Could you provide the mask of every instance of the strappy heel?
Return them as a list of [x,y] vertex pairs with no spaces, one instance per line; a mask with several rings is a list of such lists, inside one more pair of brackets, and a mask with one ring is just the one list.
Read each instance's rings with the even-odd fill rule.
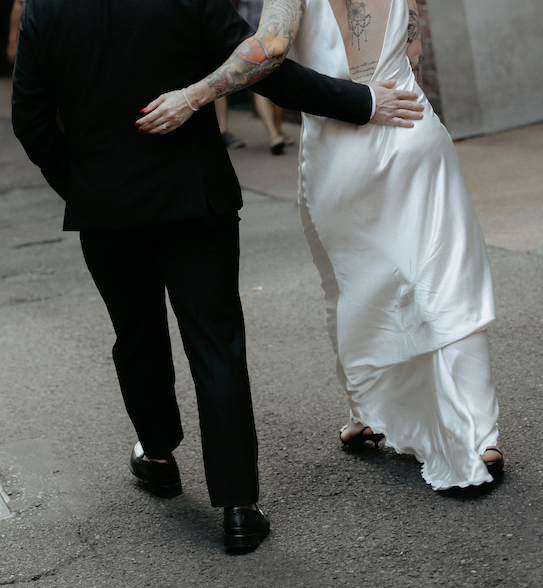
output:
[[371,427],[365,426],[359,434],[353,437],[346,441],[341,438],[341,434],[344,432],[348,425],[345,425],[339,432],[341,442],[347,447],[352,448],[360,447],[367,441],[372,441],[375,445],[375,450],[378,451],[379,443],[385,436],[384,434],[376,433],[372,433],[364,434],[365,431]]
[[488,462],[484,462],[490,474],[494,477],[498,476],[503,473],[504,465],[505,462],[503,453],[496,447],[488,447],[485,449],[485,453],[489,451],[494,451],[498,453],[501,457],[498,459]]

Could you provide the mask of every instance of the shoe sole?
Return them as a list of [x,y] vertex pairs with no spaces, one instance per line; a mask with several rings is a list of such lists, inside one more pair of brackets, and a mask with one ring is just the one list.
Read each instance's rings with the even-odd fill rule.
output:
[[248,535],[224,535],[224,544],[227,552],[235,553],[236,552],[244,552],[252,550],[256,548],[264,537],[261,537],[259,533],[256,533]]
[[182,488],[181,481],[178,481],[173,484],[169,485],[162,485],[147,481],[146,483],[148,491],[159,497],[166,498],[171,498],[182,494]]
[[182,494],[182,488],[181,479],[177,480],[170,484],[160,484],[146,479],[135,473],[135,472],[131,467],[130,469],[132,474],[139,480],[146,485],[147,490],[154,495],[163,498],[171,498]]

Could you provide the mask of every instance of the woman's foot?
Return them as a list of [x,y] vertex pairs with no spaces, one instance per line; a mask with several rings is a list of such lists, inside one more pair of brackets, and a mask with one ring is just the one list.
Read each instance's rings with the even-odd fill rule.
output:
[[353,419],[350,419],[348,423],[340,430],[340,439],[344,445],[352,447],[361,445],[367,441],[374,442],[377,451],[378,447],[379,441],[384,438],[384,435],[379,433],[374,433],[371,428],[360,423],[355,423]]
[[481,458],[487,467],[490,474],[495,477],[503,472],[504,464],[505,463],[503,453],[499,450],[497,446],[493,446],[486,448],[484,453],[482,454]]
[[360,435],[364,431],[365,433],[372,434],[373,432],[370,427],[366,427],[361,423],[357,423],[351,418],[348,423],[341,428],[340,434],[340,438],[342,442],[347,443],[352,439]]

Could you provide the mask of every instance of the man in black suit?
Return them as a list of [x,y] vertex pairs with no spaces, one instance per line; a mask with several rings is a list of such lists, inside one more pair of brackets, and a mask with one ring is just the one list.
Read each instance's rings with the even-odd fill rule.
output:
[[[176,315],[195,384],[199,409],[206,477],[212,505],[225,508],[225,542],[228,550],[254,549],[269,530],[269,521],[256,506],[258,496],[257,447],[245,353],[244,325],[238,290],[238,211],[242,204],[240,189],[217,125],[213,105],[205,106],[181,128],[165,136],[139,133],[134,125],[142,106],[172,88],[184,88],[214,70],[251,31],[227,0],[25,0],[14,76],[13,127],[29,156],[66,203],[64,230],[79,230],[86,263],[108,308],[117,337],[112,353],[125,403],[139,440],[131,455],[131,470],[155,495],[169,497],[181,493],[179,472],[172,453],[184,437],[174,389],[174,374],[166,314],[166,290]],[[288,61],[260,85],[278,104],[363,125],[369,120],[372,102],[368,87],[324,77]],[[391,90],[384,89],[376,105],[392,117],[403,107],[416,109]]]

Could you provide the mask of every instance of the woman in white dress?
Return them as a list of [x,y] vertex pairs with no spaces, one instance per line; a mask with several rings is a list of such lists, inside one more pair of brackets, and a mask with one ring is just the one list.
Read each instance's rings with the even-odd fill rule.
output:
[[[486,329],[494,318],[492,283],[484,238],[467,194],[454,145],[419,87],[420,69],[416,0],[266,0],[259,30],[248,42],[252,52],[262,44],[269,55],[257,64],[262,70],[269,56],[282,57],[290,50],[295,60],[326,75],[368,83],[395,78],[395,89],[416,92],[426,115],[411,128],[372,125],[358,126],[304,114],[300,153],[300,206],[303,225],[325,293],[329,331],[337,357],[338,374],[350,400],[350,422],[341,430],[341,440],[349,446],[386,437],[386,443],[400,453],[414,454],[422,465],[422,476],[436,490],[489,483],[503,467],[503,456],[497,448],[497,404],[491,380]],[[179,127],[197,107],[176,92],[164,95],[149,105],[145,130],[163,134],[162,123]],[[197,105],[206,103],[230,88],[239,89],[239,53],[210,76],[186,89]]]

